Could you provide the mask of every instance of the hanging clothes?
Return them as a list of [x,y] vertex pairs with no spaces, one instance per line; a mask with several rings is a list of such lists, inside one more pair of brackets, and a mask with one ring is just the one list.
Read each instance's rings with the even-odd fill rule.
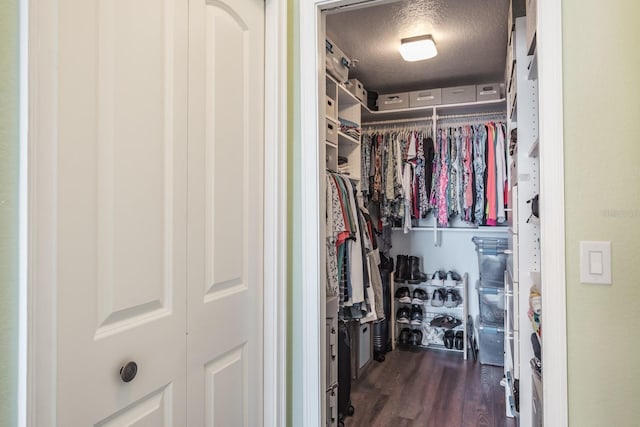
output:
[[453,217],[474,225],[502,225],[506,219],[507,164],[505,148],[505,125],[500,122],[488,122],[483,124],[441,125],[432,137],[432,126],[367,130],[363,139],[363,159],[369,166],[363,167],[363,174],[368,182],[363,191],[367,203],[374,203],[379,207],[380,223],[400,227],[407,233],[416,221],[433,215],[439,227],[450,227]]

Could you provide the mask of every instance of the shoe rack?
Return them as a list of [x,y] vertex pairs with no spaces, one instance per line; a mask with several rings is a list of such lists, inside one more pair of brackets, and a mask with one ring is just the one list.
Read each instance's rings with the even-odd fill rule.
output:
[[[391,283],[391,334],[392,348],[405,347],[400,341],[400,333],[404,328],[408,328],[412,331],[419,331],[423,334],[420,344],[410,346],[415,348],[432,349],[462,353],[465,360],[467,359],[468,340],[467,329],[468,307],[468,273],[464,274],[460,281],[447,282],[434,279],[432,274],[426,274],[427,279],[419,283],[409,283],[395,280],[395,275]],[[454,327],[446,324],[442,326],[431,326],[432,320],[447,317],[458,319],[460,323]],[[408,288],[412,302],[404,302],[396,297],[396,292],[403,287]],[[456,293],[461,299],[457,305],[448,307],[445,304],[447,293],[451,294]],[[419,306],[422,311],[422,320],[418,323],[412,320],[411,312],[414,305]],[[409,323],[401,323],[397,317],[398,311],[402,308],[406,308],[409,312]],[[425,292],[427,299],[417,303],[413,299],[414,292],[419,288]],[[445,300],[435,306],[433,305],[434,295],[440,289],[444,290]],[[449,330],[453,331],[454,337],[452,348],[448,348],[444,341],[445,333]],[[461,343],[456,349],[456,334]]]

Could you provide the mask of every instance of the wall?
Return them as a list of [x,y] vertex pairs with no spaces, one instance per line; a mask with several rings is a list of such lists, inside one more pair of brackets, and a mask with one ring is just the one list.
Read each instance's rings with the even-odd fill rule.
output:
[[[582,427],[611,425],[620,426],[637,425],[640,414],[640,366],[637,362],[640,354],[640,218],[640,143],[638,123],[640,116],[640,33],[637,26],[637,18],[640,14],[640,3],[635,0],[617,0],[612,2],[563,0],[563,23],[566,226],[569,418],[571,426]],[[584,285],[579,283],[579,240],[608,240],[612,241],[613,286]]]
[[17,380],[18,360],[17,355],[18,333],[18,166],[19,141],[18,136],[18,0],[4,0],[0,5],[0,426],[15,426],[17,422]]

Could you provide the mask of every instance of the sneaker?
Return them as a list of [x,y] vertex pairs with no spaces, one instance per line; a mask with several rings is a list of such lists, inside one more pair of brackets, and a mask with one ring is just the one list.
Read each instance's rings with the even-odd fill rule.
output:
[[402,303],[410,303],[412,302],[411,295],[410,291],[408,287],[401,287],[396,290],[395,296],[401,304]]
[[411,314],[411,324],[414,325],[420,325],[422,324],[423,316],[422,309],[421,305],[412,305]]
[[411,342],[410,340],[411,345],[418,346],[422,345],[423,335],[421,331],[419,330],[412,330],[411,333]]
[[460,282],[462,279],[459,274],[453,271],[449,271],[446,276],[446,278],[444,281],[444,286],[451,287],[457,286],[458,282]]
[[431,301],[431,305],[434,307],[442,307],[444,304],[445,294],[443,289],[439,288],[434,290],[433,295]]
[[411,337],[411,330],[408,328],[403,328],[399,334],[398,343],[402,345],[407,345],[410,343]]
[[461,300],[461,298],[457,290],[455,289],[451,289],[451,288],[446,291],[446,294],[444,300],[444,306],[448,308],[452,308],[456,307],[460,304]]
[[444,278],[445,276],[443,271],[436,271],[433,275],[431,280],[431,284],[437,286],[443,286],[444,282]]
[[426,301],[428,300],[427,292],[422,289],[418,288],[414,290],[413,295],[412,304],[422,304]]
[[397,314],[396,318],[398,323],[409,324],[410,322],[410,312],[408,308],[406,307],[401,307],[397,312]]

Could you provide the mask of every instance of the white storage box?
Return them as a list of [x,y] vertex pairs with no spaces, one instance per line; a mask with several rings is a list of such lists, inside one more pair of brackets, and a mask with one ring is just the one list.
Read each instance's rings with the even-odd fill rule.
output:
[[500,83],[491,83],[489,84],[477,85],[476,88],[477,93],[476,98],[477,101],[481,101],[496,100],[501,98],[501,92],[502,92]]
[[389,94],[383,95],[379,95],[378,100],[378,107],[380,111],[401,109],[409,107],[409,92],[404,92],[402,93]]
[[326,39],[326,57],[325,59],[326,69],[338,82],[343,83],[348,81],[348,75],[351,62],[347,56],[329,39]]
[[476,85],[469,85],[467,86],[462,86],[446,88],[442,89],[442,100],[443,104],[451,104],[472,102],[476,102]]
[[439,89],[432,89],[417,91],[413,91],[409,93],[409,107],[418,107],[438,105],[442,103],[442,89],[438,88]]
[[368,101],[368,92],[366,89],[362,88],[360,91],[360,95],[357,95],[357,98],[361,100],[363,104],[365,104],[366,105]]
[[336,105],[335,100],[328,96],[326,96],[326,115],[331,118],[336,119],[337,119],[337,109]]
[[326,169],[333,171],[338,171],[338,154],[337,147],[331,145],[325,144],[325,150]]
[[480,322],[478,323],[479,335],[479,359],[481,364],[485,364],[497,366],[504,366],[504,328],[499,326],[495,326],[484,324]]
[[362,83],[356,79],[350,79],[345,86],[356,98],[365,103],[367,102],[367,94]]
[[326,119],[326,134],[325,139],[329,142],[335,144],[339,143],[338,142],[338,131],[339,127],[337,123],[328,119]]
[[337,365],[338,361],[337,357],[338,347],[337,349],[338,342],[337,338],[338,330],[338,326],[337,318],[326,318],[326,381],[327,387],[337,384],[338,380],[337,369]]
[[338,424],[339,415],[338,410],[337,384],[335,387],[331,387],[326,393],[326,415],[327,419],[326,426],[329,427],[336,427]]

